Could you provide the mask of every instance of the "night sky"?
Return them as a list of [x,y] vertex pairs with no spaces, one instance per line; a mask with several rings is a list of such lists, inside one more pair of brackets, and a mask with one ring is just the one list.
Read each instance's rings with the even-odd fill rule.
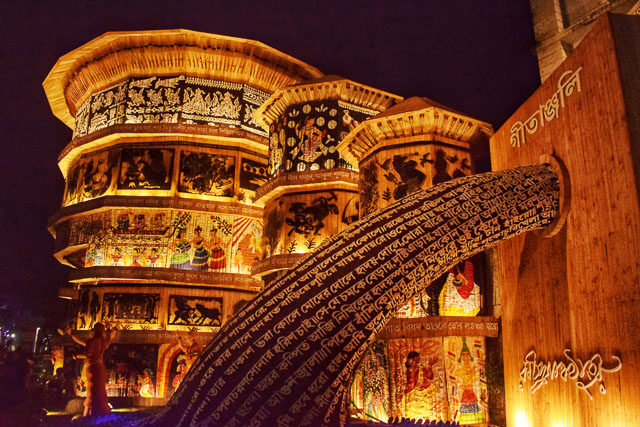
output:
[[14,1],[1,1],[0,52],[2,76],[1,105],[2,152],[0,156],[2,241],[0,248],[0,306],[8,304],[51,319],[64,315],[68,303],[56,297],[57,288],[65,284],[69,268],[58,263],[52,256],[53,239],[46,228],[47,220],[60,206],[63,189],[63,178],[57,166],[57,155],[70,140],[72,131],[52,115],[41,84],[59,57],[105,32],[116,31],[181,28],[257,40],[318,68],[326,74],[334,74],[405,97],[424,96],[490,123],[497,129],[540,84],[528,0],[485,0],[289,1],[116,1]]

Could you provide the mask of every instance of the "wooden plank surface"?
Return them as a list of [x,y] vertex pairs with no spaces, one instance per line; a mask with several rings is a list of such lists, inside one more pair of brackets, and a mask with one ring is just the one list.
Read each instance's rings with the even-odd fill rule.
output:
[[[502,292],[504,356],[508,425],[620,426],[637,424],[640,419],[640,290],[639,284],[640,258],[640,218],[636,175],[639,166],[631,152],[640,146],[638,120],[629,120],[629,112],[625,107],[624,85],[637,85],[637,79],[621,79],[618,55],[626,57],[622,63],[637,65],[640,61],[637,47],[639,18],[632,18],[635,29],[629,29],[628,17],[605,16],[599,20],[577,49],[497,132],[491,141],[492,165],[496,171],[537,162],[542,154],[552,154],[561,159],[568,168],[572,195],[567,223],[557,235],[544,239],[541,234],[530,233],[507,242],[497,248],[495,279]],[[585,361],[600,353],[605,368],[615,365],[614,355],[622,359],[622,369],[615,373],[603,373],[602,382],[606,395],[598,391],[599,381],[591,388],[592,399],[572,381],[551,380],[534,394],[530,393],[526,384],[520,391],[520,374],[526,354],[534,349],[540,361],[567,361],[562,352],[570,348],[572,356]],[[571,94],[563,93],[563,103],[557,107],[558,116],[545,121],[532,133],[525,132],[525,138],[519,147],[512,146],[512,127],[519,121],[525,123],[560,91],[567,71],[579,72],[580,90],[576,86]],[[615,42],[611,33],[611,21],[618,29]],[[629,91],[637,94],[638,87],[626,87],[627,100]]]

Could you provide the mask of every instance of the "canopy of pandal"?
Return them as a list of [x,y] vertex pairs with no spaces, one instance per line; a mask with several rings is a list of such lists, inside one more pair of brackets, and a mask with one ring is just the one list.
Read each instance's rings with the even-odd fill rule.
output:
[[457,262],[517,234],[548,225],[557,213],[560,189],[557,175],[546,164],[471,176],[453,180],[411,195],[353,224],[343,232],[323,242],[317,250],[300,261],[286,275],[264,290],[235,317],[225,324],[204,351],[162,413],[141,423],[145,425],[287,426],[322,425],[337,425],[345,422],[344,403],[352,373],[370,343],[400,306]]
[[88,96],[132,76],[164,76],[186,74],[190,76],[245,83],[270,93],[280,87],[323,76],[318,69],[257,41],[210,34],[180,29],[131,32],[108,32],[61,57],[57,62],[43,83],[53,113],[73,130],[75,125],[74,118],[77,110]]
[[412,97],[363,122],[340,142],[337,148],[343,158],[355,166],[376,149],[386,145],[414,142],[419,141],[440,140],[456,142],[467,142],[473,144],[476,140],[487,139],[494,133],[490,124],[474,119],[441,104],[423,97]]
[[373,113],[383,111],[402,100],[402,97],[367,86],[355,82],[336,75],[329,75],[324,77],[311,80],[279,89],[253,113],[253,117],[265,130],[282,115],[288,106],[307,102],[327,99],[340,100],[369,110]]

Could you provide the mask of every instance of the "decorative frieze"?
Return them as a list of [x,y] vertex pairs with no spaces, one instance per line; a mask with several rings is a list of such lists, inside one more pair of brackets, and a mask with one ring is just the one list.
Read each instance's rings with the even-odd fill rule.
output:
[[163,282],[187,285],[206,285],[224,288],[256,291],[260,289],[260,281],[252,276],[239,274],[199,271],[159,268],[124,268],[109,266],[111,267],[92,267],[72,270],[69,275],[69,280],[73,282],[95,282],[97,277],[103,280],[137,280],[141,282]]
[[261,136],[266,136],[266,132],[257,124],[251,114],[268,98],[269,94],[258,89],[245,84],[209,79],[182,76],[168,78],[152,77],[137,79],[130,79],[88,97],[77,112],[73,138],[81,137],[114,125],[132,123],[178,123],[239,128]]

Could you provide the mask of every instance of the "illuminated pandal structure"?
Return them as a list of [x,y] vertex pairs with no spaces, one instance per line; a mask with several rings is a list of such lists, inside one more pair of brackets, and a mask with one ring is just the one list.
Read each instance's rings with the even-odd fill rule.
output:
[[342,231],[350,224],[358,219],[358,172],[355,164],[345,161],[337,148],[343,139],[360,123],[395,104],[403,98],[333,75],[277,89],[254,113],[254,118],[269,134],[269,155],[268,180],[256,192],[255,200],[264,205],[263,259],[252,267],[252,272],[261,277],[267,284],[321,244],[326,239]]
[[[49,228],[55,239],[55,256],[60,262],[75,267],[70,276],[71,287],[61,287],[59,296],[74,299],[76,312],[72,327],[82,336],[98,321],[118,324],[122,328],[117,343],[135,345],[137,354],[146,353],[147,366],[154,373],[156,390],[151,396],[165,397],[177,383],[178,355],[183,352],[176,340],[176,333],[190,331],[196,341],[205,344],[221,325],[260,290],[260,280],[251,275],[251,266],[261,259],[263,204],[254,200],[256,190],[267,178],[268,137],[251,115],[276,89],[323,76],[319,70],[258,42],[183,30],[106,33],[60,58],[43,83],[53,113],[73,130],[73,138],[62,150],[57,161],[66,181],[61,209],[50,220]],[[127,395],[127,390],[109,390],[111,395]]]
[[[347,421],[348,392],[354,369],[375,339],[391,326],[396,311],[455,263],[512,236],[494,249],[491,270],[501,292],[501,335],[504,347],[504,389],[507,425],[623,425],[638,419],[640,320],[638,274],[640,216],[638,198],[640,114],[637,73],[640,21],[636,16],[603,16],[572,54],[491,138],[492,169],[500,172],[460,178],[412,194],[346,228],[341,234],[324,240],[313,253],[303,257],[287,274],[274,280],[219,331],[162,413],[144,420],[120,417],[114,422],[159,425],[336,425]],[[255,42],[247,52],[227,38],[189,33],[174,40],[145,45],[153,59],[149,62],[140,54],[126,66],[88,75],[86,71],[110,56],[108,49],[81,48],[75,56],[86,57],[86,66],[73,70],[74,56],[59,64],[45,84],[54,112],[72,128],[79,118],[74,139],[61,154],[60,165],[67,179],[64,207],[51,223],[59,259],[78,266],[98,261],[97,251],[86,257],[83,251],[92,242],[79,236],[101,234],[101,221],[86,221],[86,226],[72,227],[76,218],[112,210],[116,203],[140,203],[146,209],[158,209],[154,197],[131,197],[132,188],[108,187],[111,196],[98,194],[104,186],[109,149],[132,132],[143,142],[151,131],[180,136],[182,145],[211,140],[252,144],[254,132],[263,132],[263,162],[273,183],[277,156],[266,161],[267,143],[281,144],[257,125],[201,126],[193,119],[157,111],[140,112],[137,105],[125,105],[125,116],[100,109],[117,98],[100,79],[113,73],[119,77],[108,84],[127,83],[127,102],[138,102],[141,89],[173,89],[169,67],[177,64],[156,55],[169,45],[200,79],[242,74],[247,69],[236,64],[220,71],[218,60],[200,60],[204,44],[228,58],[260,56],[261,66],[284,57]],[[122,265],[108,271],[85,267],[79,271],[102,273],[88,300],[80,296],[78,327],[101,314],[103,286],[111,286]],[[284,68],[300,77],[274,84],[277,89],[322,75],[288,57],[295,64]],[[205,200],[169,189],[165,210],[185,209],[184,200],[205,204]],[[199,283],[202,272],[186,276],[171,270],[169,285]],[[140,52],[150,32],[144,38],[128,37],[121,57]],[[404,131],[391,123],[377,126],[386,139]],[[190,86],[187,109],[199,108],[198,89]],[[136,268],[141,279],[151,281],[155,268]],[[121,176],[138,186],[133,172]],[[410,126],[404,138],[412,138],[417,129]],[[189,209],[208,209],[208,205],[189,204]],[[162,82],[147,79],[161,71]],[[220,50],[206,41],[221,40]],[[71,278],[82,287],[89,287],[76,276]],[[128,121],[159,121],[163,123],[124,123]],[[519,233],[547,226],[542,232]],[[145,188],[159,197],[161,189]],[[93,94],[90,107],[81,107]],[[523,167],[540,162],[553,165]],[[224,95],[215,101],[226,105]],[[156,331],[140,331],[144,337]]]
[[[470,259],[464,259],[403,305],[377,337],[354,372],[350,393],[349,418],[362,421],[385,420],[390,417],[451,421],[467,424],[489,421],[489,404],[495,404],[500,398],[488,393],[487,382],[496,381],[487,365],[485,337],[497,337],[498,329],[492,305],[483,306],[482,301],[493,301],[482,253]],[[488,166],[482,157],[493,131],[490,124],[477,120],[427,98],[411,97],[362,123],[340,142],[338,149],[344,158],[359,169],[359,193],[361,218],[375,212],[416,191],[423,190],[446,181],[486,170]],[[469,360],[463,362],[462,353],[467,353]]]
[[324,241],[313,253],[300,261],[286,274],[264,290],[236,316],[224,326],[209,344],[179,389],[159,416],[140,421],[141,425],[215,425],[219,426],[270,425],[344,425],[349,381],[353,370],[375,336],[400,307],[455,263],[515,235],[551,224],[559,209],[560,191],[558,177],[547,164],[460,178],[413,194],[353,224],[340,234]]

